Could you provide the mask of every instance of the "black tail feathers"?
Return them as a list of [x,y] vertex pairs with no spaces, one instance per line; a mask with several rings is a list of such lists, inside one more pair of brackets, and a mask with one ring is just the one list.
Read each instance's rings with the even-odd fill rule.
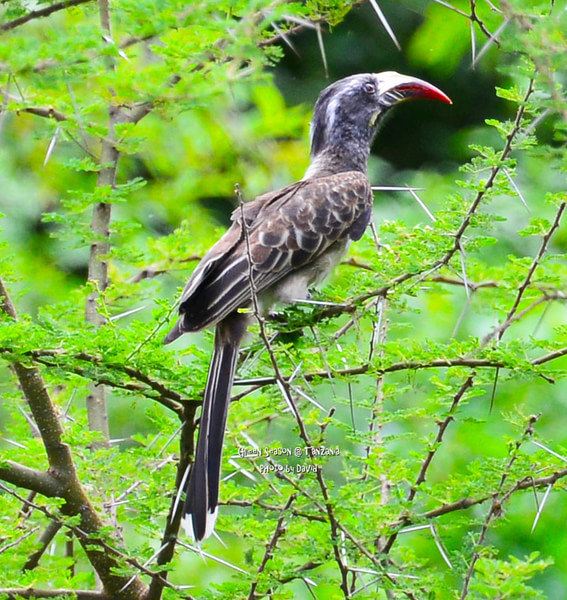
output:
[[[215,348],[208,375],[203,401],[199,433],[194,460],[185,488],[186,498],[183,510],[183,525],[188,534],[198,542],[212,534],[217,515],[223,441],[231,390],[239,347],[246,330],[247,317],[238,313],[232,313],[217,325],[215,339]],[[167,338],[176,339],[174,328]]]

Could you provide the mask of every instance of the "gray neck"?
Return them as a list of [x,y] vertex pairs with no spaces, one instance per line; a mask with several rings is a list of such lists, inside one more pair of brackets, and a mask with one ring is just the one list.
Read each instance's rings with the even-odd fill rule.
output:
[[[336,126],[322,134],[323,143],[312,144],[311,157],[311,163],[303,179],[329,175],[349,171],[359,171],[366,174],[368,158],[371,144],[376,130],[367,126],[367,120],[363,127],[358,123],[346,119],[339,121]],[[317,139],[320,132],[314,131],[311,139]]]
[[349,148],[348,146],[338,148],[334,147],[330,147],[311,157],[311,162],[305,174],[304,179],[319,177],[350,171],[358,171],[367,174],[367,164],[369,152],[369,147],[364,148],[357,144],[355,147]]

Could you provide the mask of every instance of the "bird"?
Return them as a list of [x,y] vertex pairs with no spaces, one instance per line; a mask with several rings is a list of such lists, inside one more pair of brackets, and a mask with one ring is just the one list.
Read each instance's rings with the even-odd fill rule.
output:
[[345,253],[350,243],[360,239],[371,219],[373,197],[367,174],[369,153],[380,124],[393,106],[405,100],[423,98],[452,103],[448,96],[435,86],[421,79],[390,71],[352,75],[334,82],[321,92],[315,104],[310,130],[310,163],[302,179],[283,188],[266,193],[242,204],[232,213],[232,225],[202,258],[190,277],[178,302],[178,319],[163,342],[169,344],[185,333],[215,327],[214,347],[203,398],[198,436],[193,462],[182,481],[178,494],[186,493],[182,506],[182,524],[187,534],[199,543],[213,532],[218,511],[222,450],[231,390],[240,345],[253,318],[252,305],[264,315],[276,305],[308,298],[312,288],[322,283]]

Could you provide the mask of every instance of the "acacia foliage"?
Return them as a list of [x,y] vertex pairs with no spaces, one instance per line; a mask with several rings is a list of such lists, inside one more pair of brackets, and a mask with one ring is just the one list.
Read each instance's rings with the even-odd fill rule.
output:
[[[411,176],[435,220],[418,208],[387,218],[398,198],[377,191],[376,231],[368,231],[312,305],[298,305],[255,327],[241,358],[228,427],[219,533],[228,547],[212,540],[204,549],[230,565],[200,560],[184,539],[171,543],[179,522],[170,519],[175,483],[185,472],[210,353],[211,334],[181,340],[172,351],[161,346],[175,292],[221,228],[199,202],[236,198],[233,184],[240,183],[247,198],[301,177],[306,164],[307,106],[287,107],[270,74],[287,40],[306,29],[334,26],[346,16],[350,3],[220,2],[62,2],[31,7],[12,0],[3,4],[0,52],[4,137],[2,172],[7,191],[2,248],[2,432],[0,470],[0,597],[40,596],[47,587],[69,596],[106,598],[257,597],[462,598],[542,598],[565,590],[561,492],[564,488],[565,328],[565,129],[567,106],[561,81],[566,69],[565,10],[550,3],[523,3],[428,5],[407,49],[414,64],[440,73],[468,57],[471,26],[476,67],[504,71],[497,95],[509,108],[509,116],[467,133],[471,159],[445,176],[424,170]],[[31,236],[29,223],[41,214],[37,227],[50,235]],[[109,407],[111,443],[104,428],[105,402]],[[370,175],[381,173],[374,160]]]

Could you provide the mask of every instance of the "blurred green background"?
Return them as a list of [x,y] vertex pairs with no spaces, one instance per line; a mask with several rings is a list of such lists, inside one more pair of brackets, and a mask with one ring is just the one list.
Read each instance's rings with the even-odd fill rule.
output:
[[[115,315],[135,307],[141,312],[120,320],[120,326],[151,320],[155,297],[174,299],[195,263],[182,258],[203,253],[214,238],[224,230],[236,205],[234,183],[240,183],[246,199],[301,178],[308,164],[308,132],[311,109],[320,90],[334,80],[354,73],[393,70],[428,80],[450,95],[454,106],[431,103],[406,103],[392,111],[378,136],[368,169],[373,185],[420,187],[419,196],[433,213],[443,210],[454,188],[460,165],[474,156],[468,144],[503,145],[495,129],[486,126],[485,118],[508,119],[515,115],[516,105],[495,95],[495,88],[514,83],[506,68],[510,58],[493,46],[472,69],[469,21],[434,2],[379,2],[402,47],[398,51],[369,4],[361,4],[323,35],[329,74],[327,78],[316,33],[308,27],[291,38],[294,50],[283,44],[283,59],[251,82],[237,81],[202,101],[196,100],[180,114],[167,105],[145,118],[127,138],[137,152],[120,160],[119,181],[141,177],[148,182],[113,209],[113,239],[116,243],[111,266],[110,306]],[[58,210],[62,199],[93,189],[96,174],[65,168],[81,154],[71,139],[58,139],[45,165],[46,154],[58,124],[23,113],[4,112],[0,118],[0,221],[4,270],[13,280],[14,298],[20,311],[47,323],[84,298],[77,290],[86,280],[89,246],[75,234],[65,236],[65,227],[43,216]],[[477,475],[494,460],[506,457],[508,436],[518,437],[517,413],[543,412],[537,430],[562,455],[567,444],[565,383],[554,385],[501,373],[491,412],[491,378],[478,387],[483,394],[465,406],[457,424],[450,427],[444,449],[435,458],[427,481],[432,487],[455,478],[463,489],[469,468]],[[423,293],[407,296],[389,312],[388,343],[409,339],[429,343],[485,335],[500,319],[501,297],[493,289],[480,290],[468,304],[463,286],[432,286]],[[516,194],[495,197],[489,211],[500,216],[490,233],[498,243],[478,250],[468,265],[470,279],[506,276],[501,270],[508,257],[534,256],[541,239],[517,235],[533,216],[552,219],[555,207],[545,202],[545,193],[565,189],[564,173],[556,172],[545,156],[522,155],[514,179],[529,207],[527,211]],[[488,537],[500,556],[524,558],[536,550],[554,563],[533,581],[547,599],[567,598],[567,506],[564,489],[553,490],[535,532],[530,532],[536,509],[532,492],[516,496]],[[389,413],[383,433],[389,452],[410,469],[433,431],[435,401],[429,372],[388,375],[385,406]],[[428,217],[408,192],[376,192],[374,220],[384,243],[396,235],[396,222],[408,229],[428,223]],[[127,440],[120,446],[127,449],[131,435],[152,435],[158,410],[120,394],[110,393],[111,438]],[[449,590],[459,577],[445,566],[429,532],[415,532],[398,539],[398,557],[441,572]],[[510,332],[511,339],[549,339],[566,319],[565,305],[557,301],[534,311]],[[214,582],[229,581],[236,574],[228,568],[183,551],[171,579],[184,584],[187,571],[202,590]],[[442,537],[449,554],[457,555],[487,507],[471,508],[469,516],[451,515]],[[345,382],[317,384],[316,397],[325,407],[338,406],[338,418],[350,426],[349,390]],[[206,333],[176,342],[174,350],[189,364],[205,365],[212,338]],[[222,516],[219,526],[228,549],[212,541],[211,550],[246,568],[247,543],[234,533],[223,534]],[[3,368],[0,385],[5,394],[0,409],[1,435],[8,438],[13,419],[8,369]],[[237,426],[265,405],[257,399],[231,410],[229,443],[238,447]],[[293,447],[298,440],[285,423],[274,423],[265,432],[266,438]],[[149,265],[173,269],[165,274],[140,282],[134,293],[127,287],[128,278]],[[342,266],[332,280],[327,292],[332,300],[353,276],[353,267]],[[552,240],[552,252],[563,258],[567,246],[567,230],[563,225]],[[537,124],[538,141],[553,144],[552,116]],[[338,428],[329,432],[329,441],[355,451],[355,441]],[[78,16],[59,16],[48,25],[31,25],[55,33],[58,26],[71,26]],[[370,377],[353,383],[354,397],[364,399],[374,382]],[[351,254],[363,261],[373,249],[370,238],[353,248]],[[369,407],[357,406],[353,417],[358,428],[365,428]],[[336,598],[336,589],[322,581],[316,590],[317,598]],[[303,584],[292,584],[289,597],[310,597]],[[345,348],[369,331],[368,324],[345,339]],[[487,22],[496,30],[500,17],[485,5]],[[339,462],[329,470],[337,483],[343,481]],[[455,597],[439,583],[436,598]],[[190,349],[183,353],[189,342],[204,352],[196,359]],[[232,481],[226,483],[227,498],[237,494]],[[162,484],[168,487],[173,472],[166,469]],[[328,354],[340,364],[340,351],[331,348]],[[245,511],[225,507],[226,514],[245,515]],[[83,382],[76,382],[78,411]],[[477,52],[486,40],[477,32]],[[173,433],[173,421],[162,425]],[[527,444],[527,455],[539,451]],[[218,594],[231,598],[227,587]],[[131,537],[142,544],[139,531]]]

